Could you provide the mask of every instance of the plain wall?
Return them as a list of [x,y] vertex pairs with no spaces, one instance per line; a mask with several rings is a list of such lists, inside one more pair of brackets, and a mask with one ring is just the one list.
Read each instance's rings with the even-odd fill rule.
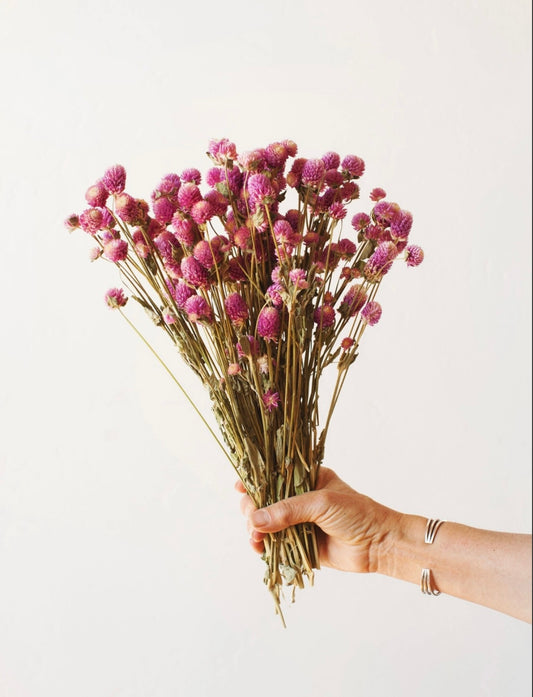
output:
[[[166,374],[118,315],[105,308],[103,293],[119,281],[111,264],[88,264],[89,239],[82,232],[67,235],[62,219],[84,207],[84,191],[110,165],[120,161],[128,170],[130,193],[146,198],[163,174],[193,166],[206,171],[208,139],[228,136],[243,151],[286,138],[295,139],[303,156],[318,157],[328,150],[361,155],[368,166],[362,182],[362,208],[372,187],[381,186],[415,216],[412,238],[424,248],[427,258],[419,269],[395,268],[381,291],[382,322],[366,334],[337,410],[327,444],[326,462],[356,488],[397,509],[493,529],[523,532],[531,531],[531,5],[524,0],[281,2],[84,2],[53,0],[41,3],[4,0],[0,5],[0,192],[2,207],[0,259],[1,315],[0,562],[0,696],[5,697],[166,697],[173,695],[366,695],[522,697],[531,693],[530,625],[451,597],[425,598],[416,586],[387,578],[318,571],[315,586],[298,592],[295,604],[286,607],[287,630],[282,629],[262,580],[264,563],[250,550],[230,467]],[[208,413],[207,396],[148,322],[146,331]]]

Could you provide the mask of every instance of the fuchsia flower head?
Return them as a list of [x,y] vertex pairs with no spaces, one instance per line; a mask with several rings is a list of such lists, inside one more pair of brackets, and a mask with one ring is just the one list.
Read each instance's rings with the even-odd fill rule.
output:
[[405,253],[405,257],[407,265],[412,267],[420,265],[424,259],[424,254],[423,249],[416,245],[409,245],[406,249]]
[[106,170],[101,181],[109,194],[114,195],[122,193],[125,189],[126,177],[126,169],[121,165],[114,165]]
[[341,165],[343,170],[347,172],[351,176],[356,178],[362,176],[364,172],[365,168],[365,163],[361,158],[354,155],[347,155],[342,161]]
[[108,198],[109,194],[102,180],[100,180],[89,188],[86,192],[85,197],[86,200],[89,205],[95,207],[104,207]]
[[183,308],[187,314],[190,321],[194,323],[201,322],[211,323],[213,320],[213,314],[211,308],[205,299],[198,295],[193,295],[185,301]]
[[268,412],[273,411],[279,404],[280,397],[278,392],[276,392],[272,389],[268,389],[262,396],[262,400],[264,405]]
[[378,302],[374,301],[369,301],[364,307],[361,312],[361,316],[367,324],[372,326],[376,324],[380,319],[382,314],[382,310],[381,306]]
[[127,302],[127,298],[124,294],[123,290],[118,288],[110,288],[105,295],[105,300],[109,308],[114,309],[125,306]]
[[233,325],[237,327],[242,327],[245,322],[248,318],[249,314],[248,306],[242,297],[237,291],[227,296],[224,302],[226,312]]
[[257,322],[257,333],[267,341],[277,341],[279,337],[281,325],[281,319],[278,310],[274,307],[264,307],[259,314]]
[[325,176],[326,168],[322,159],[309,159],[304,163],[301,173],[301,178],[302,184],[309,186],[316,187],[320,186]]
[[105,257],[111,261],[115,263],[122,261],[127,258],[128,250],[128,244],[125,240],[119,239],[112,239],[104,245],[103,253]]

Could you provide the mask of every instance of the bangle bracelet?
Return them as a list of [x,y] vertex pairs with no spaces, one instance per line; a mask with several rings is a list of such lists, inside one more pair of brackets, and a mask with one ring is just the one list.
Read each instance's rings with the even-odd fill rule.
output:
[[[440,595],[440,591],[432,587],[431,576],[431,570],[423,567],[421,575],[420,588],[422,593],[426,595],[435,596]],[[439,528],[445,521],[437,519],[428,519],[426,526],[424,541],[427,544],[432,544]]]

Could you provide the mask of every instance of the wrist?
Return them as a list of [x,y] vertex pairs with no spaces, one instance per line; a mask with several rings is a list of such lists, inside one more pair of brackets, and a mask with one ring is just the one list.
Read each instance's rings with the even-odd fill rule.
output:
[[376,562],[376,572],[384,575],[411,582],[418,583],[421,569],[425,564],[424,557],[427,552],[427,547],[424,543],[424,535],[426,520],[420,516],[398,513],[400,512],[390,510],[386,520],[385,532],[377,548]]

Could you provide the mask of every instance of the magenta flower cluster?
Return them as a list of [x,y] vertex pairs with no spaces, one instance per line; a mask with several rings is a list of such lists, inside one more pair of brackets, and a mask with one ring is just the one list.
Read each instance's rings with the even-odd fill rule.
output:
[[[357,349],[357,328],[378,323],[382,309],[374,298],[378,285],[397,259],[404,259],[408,267],[420,265],[424,256],[421,248],[408,242],[413,220],[412,214],[387,199],[385,190],[376,187],[370,191],[371,211],[353,214],[349,231],[342,231],[349,205],[360,197],[359,180],[366,168],[362,158],[329,151],[319,158],[297,157],[298,148],[292,140],[281,141],[240,153],[233,142],[223,139],[210,141],[207,151],[212,164],[204,176],[193,166],[164,176],[153,190],[148,202],[126,192],[126,171],[122,165],[113,165],[84,194],[88,208],[64,221],[69,230],[81,228],[95,240],[90,259],[102,258],[126,270],[126,278],[140,268],[144,275],[151,274],[160,293],[162,322],[176,329],[182,321],[206,327],[226,322],[235,335],[226,375],[240,376],[240,362],[253,354],[263,370],[266,351],[286,336],[289,316],[299,302],[310,309],[306,314],[317,336],[331,337],[345,330],[349,333],[339,342],[344,352]],[[123,291],[113,288],[104,296],[109,307],[120,308],[127,302]],[[262,401],[269,412],[277,406],[279,394],[266,381]],[[281,205],[293,191],[298,201],[282,212]],[[246,350],[240,345],[246,336]]]

